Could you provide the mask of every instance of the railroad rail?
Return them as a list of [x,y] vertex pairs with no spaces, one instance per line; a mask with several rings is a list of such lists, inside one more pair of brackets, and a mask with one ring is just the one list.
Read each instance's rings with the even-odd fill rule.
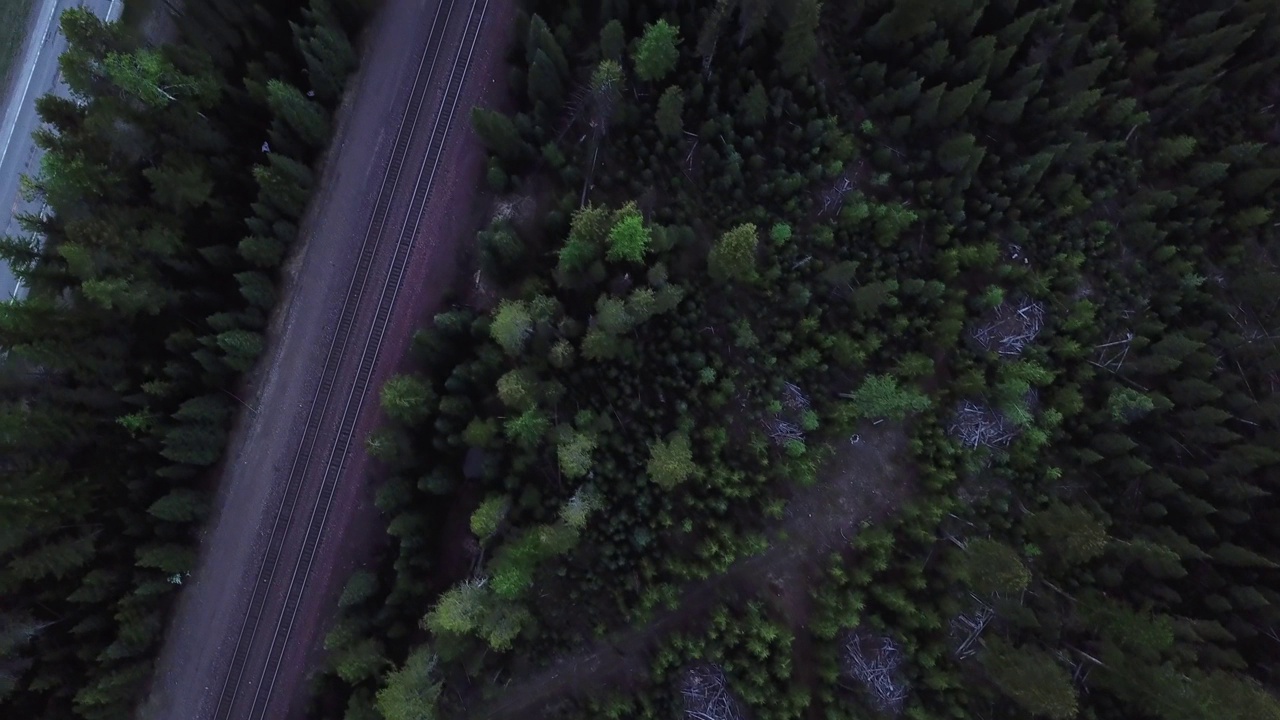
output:
[[[218,720],[230,720],[247,671],[251,652],[262,628],[262,621],[305,479],[312,467],[315,446],[331,402],[339,369],[352,343],[356,319],[370,285],[369,279],[384,237],[391,206],[401,182],[404,166],[431,84],[457,0],[442,0],[437,8],[384,175],[316,391],[268,541],[267,547],[213,716]],[[272,630],[267,655],[247,717],[253,720],[265,717],[284,654],[321,539],[336,489],[355,436],[355,426],[366,399],[377,358],[421,221],[430,198],[489,0],[471,0],[458,52],[454,56],[440,105],[434,117],[425,158],[414,182],[412,198],[392,253],[392,258],[354,379],[338,420],[338,433],[323,467],[319,490],[285,594],[283,608]]]

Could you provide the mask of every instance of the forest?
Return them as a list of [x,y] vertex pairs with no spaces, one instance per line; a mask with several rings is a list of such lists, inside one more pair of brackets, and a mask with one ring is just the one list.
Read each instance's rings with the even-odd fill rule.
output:
[[[387,535],[382,552],[346,583],[308,717],[353,720],[455,718],[774,720],[889,717],[1129,720],[1280,720],[1280,350],[1276,201],[1280,200],[1280,7],[1269,0],[602,0],[526,0],[508,58],[505,106],[471,111],[472,128],[489,150],[485,193],[493,207],[444,309],[416,335],[407,371],[380,388],[386,423],[368,438]],[[168,603],[186,568],[235,402],[235,379],[253,365],[274,295],[273,272],[288,250],[353,52],[349,39],[369,10],[358,2],[261,3],[257,11],[213,0],[191,4],[184,42],[154,50],[74,13],[63,22],[74,49],[62,60],[75,100],[42,100],[47,165],[29,189],[48,198],[53,214],[26,221],[46,242],[7,238],[2,255],[21,267],[32,297],[0,311],[5,432],[0,707],[13,716],[121,718],[148,675]]]
[[36,102],[43,125],[34,138],[44,152],[38,176],[24,178],[22,191],[48,206],[43,214],[19,218],[27,233],[0,241],[0,254],[30,290],[26,298],[0,306],[0,444],[0,715],[31,718],[130,718],[147,685],[171,604],[194,562],[197,535],[211,496],[210,469],[217,464],[240,401],[237,384],[262,350],[264,326],[275,302],[277,275],[310,194],[314,163],[328,142],[330,117],[358,57],[351,40],[371,9],[360,0],[286,0],[249,6],[225,0],[184,2],[182,41],[152,47],[128,29],[76,7],[60,17],[68,48],[58,62],[69,96],[47,95]]
[[377,500],[388,520],[386,553],[349,581],[310,715],[321,718],[685,718],[689,720],[868,718],[1278,719],[1280,399],[1276,204],[1280,196],[1280,8],[1268,1],[761,0],[525,2],[509,63],[509,106],[472,111],[473,127],[491,151],[487,177],[494,208],[449,306],[416,336],[409,371],[382,387],[387,424],[367,439],[387,474]]

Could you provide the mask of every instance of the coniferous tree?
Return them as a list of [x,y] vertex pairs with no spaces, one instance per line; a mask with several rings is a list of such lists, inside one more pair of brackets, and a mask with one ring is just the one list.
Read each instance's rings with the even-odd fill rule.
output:
[[662,80],[674,69],[678,59],[679,29],[661,19],[655,23],[647,25],[644,33],[636,42],[633,58],[637,75],[645,82],[656,82]]

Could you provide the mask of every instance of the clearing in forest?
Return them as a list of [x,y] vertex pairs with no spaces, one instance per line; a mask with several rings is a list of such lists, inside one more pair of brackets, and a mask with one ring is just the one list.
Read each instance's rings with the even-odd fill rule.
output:
[[738,561],[724,573],[688,586],[677,609],[660,613],[640,628],[624,628],[523,677],[513,678],[495,699],[480,704],[470,715],[477,720],[500,720],[536,717],[568,695],[584,696],[602,687],[621,688],[649,671],[648,651],[667,633],[712,607],[726,587],[748,592],[769,587],[792,628],[802,627],[808,619],[808,573],[828,552],[851,541],[861,523],[878,521],[897,509],[913,491],[913,481],[899,459],[907,441],[903,424],[886,422],[835,442],[814,486],[798,488],[779,522],[770,528],[771,546],[766,552]]

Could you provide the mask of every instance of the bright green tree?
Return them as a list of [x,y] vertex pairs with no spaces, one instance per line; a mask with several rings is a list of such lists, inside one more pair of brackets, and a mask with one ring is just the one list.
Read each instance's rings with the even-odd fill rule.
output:
[[483,501],[472,514],[470,521],[470,527],[473,534],[482,541],[486,540],[495,534],[510,509],[510,499],[505,496],[490,496]]
[[533,322],[527,302],[520,300],[503,300],[495,313],[490,329],[491,336],[509,356],[516,356],[520,354],[533,331]]
[[154,107],[160,107],[176,102],[187,102],[196,107],[204,107],[217,95],[218,87],[212,77],[204,77],[182,73],[161,51],[145,49],[129,53],[112,52],[107,54],[102,63],[103,71],[116,85],[145,104]]
[[550,429],[550,423],[545,414],[536,408],[530,408],[519,415],[509,418],[504,425],[505,435],[519,446],[525,448],[531,448],[538,444]]
[[755,262],[758,243],[758,230],[756,224],[744,223],[724,233],[712,249],[708,257],[708,269],[712,278],[720,282],[733,281],[747,282],[756,278]]
[[852,401],[858,415],[865,418],[888,418],[894,420],[901,420],[909,414],[923,411],[929,407],[931,403],[928,397],[921,392],[911,387],[904,388],[899,385],[897,379],[891,375],[869,375],[854,392],[840,395]]
[[631,205],[619,212],[620,216],[609,233],[609,248],[606,255],[606,260],[641,263],[648,249],[651,237],[651,231],[645,224],[638,210]]
[[382,407],[389,417],[396,421],[408,424],[419,422],[431,412],[431,406],[435,400],[435,393],[429,384],[422,378],[416,375],[401,374],[390,377],[382,387],[380,398]]
[[669,490],[685,480],[695,471],[696,467],[692,457],[692,449],[688,435],[683,433],[675,433],[665,441],[657,441],[650,446],[650,456],[647,466],[647,471],[650,479],[664,489]]
[[592,468],[592,454],[596,446],[596,440],[589,434],[569,428],[562,428],[557,445],[557,458],[562,472],[567,478],[574,479],[585,476]]
[[536,402],[538,385],[537,376],[530,368],[514,368],[498,378],[496,385],[498,397],[509,408],[522,411],[532,407]]
[[1126,386],[1118,386],[1108,397],[1107,410],[1114,421],[1125,423],[1135,421],[1153,410],[1155,406],[1154,400],[1143,392]]
[[434,720],[437,716],[437,704],[443,682],[436,672],[437,659],[429,646],[424,645],[414,650],[401,668],[386,675],[385,685],[376,695],[376,707],[385,720]]
[[646,82],[655,82],[664,78],[674,69],[678,59],[679,29],[661,18],[655,23],[647,25],[641,38],[637,41],[633,56],[637,75]]

